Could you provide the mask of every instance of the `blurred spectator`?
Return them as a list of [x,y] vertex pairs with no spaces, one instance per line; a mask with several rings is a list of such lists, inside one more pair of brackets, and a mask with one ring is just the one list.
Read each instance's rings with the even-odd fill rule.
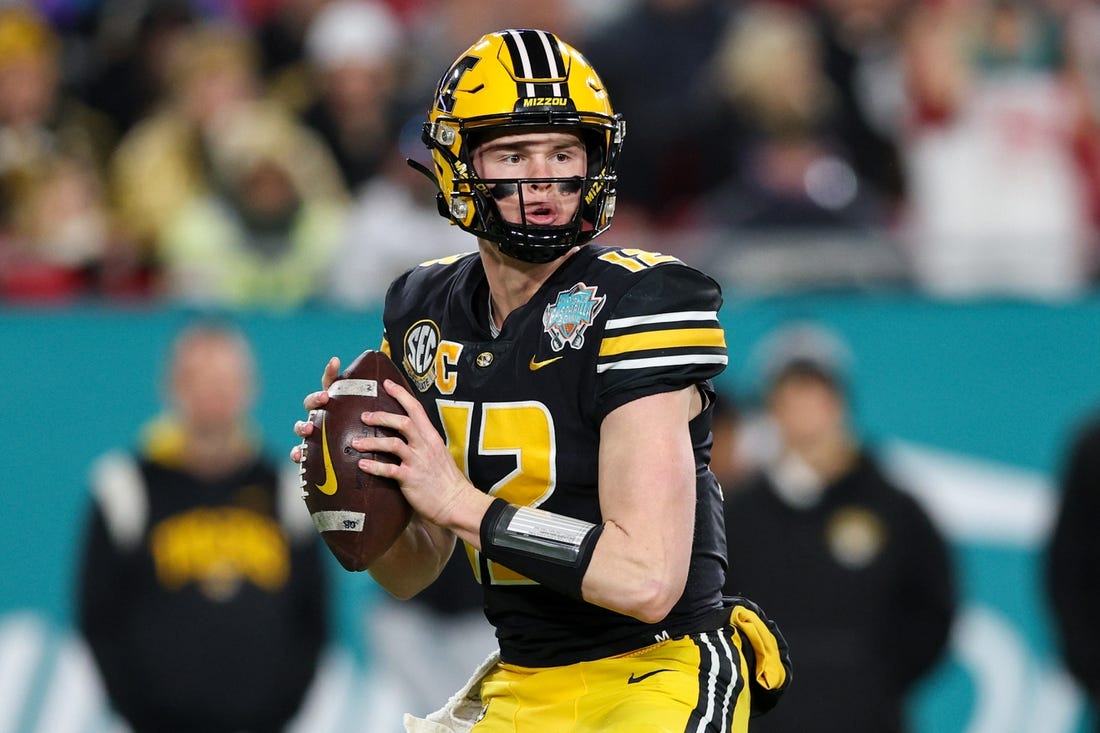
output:
[[1015,294],[1043,297],[1062,297],[1077,293],[1088,281],[1090,272],[1088,185],[1075,150],[1090,105],[1080,84],[1068,83],[1063,30],[1043,4],[1011,0],[980,0],[968,3],[924,4],[916,11],[908,33],[907,60],[915,123],[905,151],[911,181],[907,227],[915,270],[921,287],[938,295]]
[[[218,192],[213,163],[220,153],[216,150],[223,132],[233,130],[241,115],[252,114],[260,98],[261,82],[256,70],[255,48],[249,36],[235,26],[203,24],[190,31],[173,46],[170,62],[170,95],[157,110],[125,135],[114,157],[112,184],[114,199],[124,231],[151,251],[153,243],[160,239],[169,223],[174,223],[184,206],[199,196]],[[330,158],[307,149],[286,152],[302,156],[296,160],[303,167],[298,173],[309,180],[313,193],[320,197],[339,196],[344,192],[337,171],[329,170]]]
[[813,15],[821,41],[824,72],[835,94],[836,132],[862,185],[889,204],[891,216],[903,202],[907,191],[906,176],[899,148],[904,128],[907,103],[905,94],[902,37],[908,16],[915,4],[908,0],[826,0],[813,5]]
[[1094,285],[1100,277],[1100,190],[1100,4],[1086,0],[1074,0],[1063,5],[1055,4],[1055,10],[1060,12],[1058,19],[1066,35],[1066,47],[1067,83],[1078,88],[1076,93],[1084,100],[1085,109],[1079,120],[1079,128],[1075,135],[1074,153],[1085,179],[1088,195],[1088,209],[1093,232],[1090,244],[1089,259]]
[[109,117],[121,133],[127,132],[146,116],[154,113],[170,92],[173,60],[178,45],[201,20],[190,0],[103,0],[93,13],[91,6],[86,11],[89,15],[82,68],[75,73],[84,101]]
[[147,273],[136,253],[116,234],[97,171],[80,159],[54,156],[50,162],[41,164],[24,180],[18,200],[13,203],[10,234],[0,243],[0,298],[9,302],[35,303],[58,302],[93,296],[113,298],[140,297],[147,294]]
[[60,85],[60,52],[59,39],[47,22],[32,9],[21,5],[0,6],[0,186],[0,210],[6,209],[17,196],[24,178],[57,155],[71,156],[100,172],[116,140],[114,129],[106,117],[98,114],[69,95]]
[[323,7],[313,19],[306,36],[306,48],[317,94],[316,99],[302,114],[303,121],[324,139],[334,155],[349,191],[356,191],[378,173],[395,137],[395,125],[400,124],[395,102],[400,68],[400,52],[404,50],[404,32],[396,16],[379,0],[334,0]]
[[330,0],[278,0],[274,2],[257,3],[263,7],[254,11],[251,18],[253,33],[261,56],[260,71],[267,84],[270,95],[279,100],[293,110],[299,111],[309,104],[317,93],[309,73],[306,49],[306,36],[316,15]]
[[326,180],[335,169],[322,142],[280,108],[255,104],[222,125],[210,150],[210,170],[217,187],[193,193],[166,222],[155,248],[164,294],[176,301],[229,306],[296,307],[320,295],[345,223],[347,203],[342,196],[334,196]]
[[165,223],[172,220],[188,199],[210,188],[209,147],[221,126],[257,98],[259,83],[255,73],[254,51],[249,39],[236,29],[225,26],[198,26],[174,43],[168,64],[169,92],[158,108],[127,133],[116,152],[113,167],[113,194],[122,223],[130,235],[149,247],[160,235]]
[[[1046,553],[1046,586],[1053,613],[1056,634],[1062,658],[1070,673],[1084,691],[1095,713],[1100,710],[1100,629],[1095,621],[1100,617],[1100,535],[1097,531],[1097,521],[1100,516],[1100,414],[1077,426],[1061,472],[1059,508]],[[1093,730],[1100,730],[1100,721]]]
[[707,220],[724,226],[750,230],[799,229],[843,229],[857,232],[883,222],[882,212],[854,169],[849,151],[840,138],[838,94],[823,70],[821,46],[809,16],[799,8],[769,3],[746,5],[729,25],[716,56],[719,98],[725,102],[723,141],[731,148],[724,186],[711,196]]
[[616,109],[627,119],[627,140],[618,166],[619,176],[616,227],[633,219],[671,226],[679,223],[699,195],[715,183],[716,168],[711,163],[716,137],[705,112],[708,101],[707,69],[720,42],[728,14],[727,3],[711,0],[641,0],[624,11],[622,15],[601,25],[582,43],[616,104]]
[[77,602],[80,628],[92,650],[112,706],[136,733],[221,733],[279,731],[294,717],[311,683],[327,637],[327,585],[316,533],[301,502],[296,471],[279,472],[263,451],[249,416],[258,385],[250,346],[237,331],[223,325],[201,324],[186,328],[177,336],[166,367],[166,413],[150,424],[135,454],[112,452],[99,459],[92,472],[93,501],[82,551]]
[[891,222],[892,205],[874,183],[859,175],[853,144],[849,139],[845,98],[825,74],[822,45],[810,15],[799,7],[767,2],[744,5],[727,26],[713,63],[715,124],[722,134],[711,136],[711,165],[722,170],[719,184],[700,198],[697,222],[717,232],[709,271],[747,291],[784,290],[798,287],[861,286],[906,279],[905,261],[885,233]]
[[114,236],[101,186],[106,162],[116,138],[110,121],[75,99],[62,87],[60,77],[60,41],[47,22],[27,6],[0,7],[0,266],[0,298],[29,302],[55,301],[95,293],[131,292],[139,286],[135,265]]
[[754,733],[886,733],[904,731],[905,698],[944,654],[956,605],[954,574],[945,541],[921,507],[881,472],[872,450],[863,444],[850,425],[848,387],[834,336],[815,327],[791,326],[771,336],[764,347],[766,409],[778,437],[777,449],[743,484],[725,491],[729,569],[725,591],[756,597],[783,628],[791,649],[797,677],[780,707],[753,722]]
[[332,259],[329,275],[329,298],[341,306],[357,308],[380,304],[390,283],[400,274],[423,262],[471,250],[469,234],[441,218],[436,201],[437,188],[434,183],[406,163],[406,157],[430,166],[431,162],[419,137],[423,119],[417,116],[406,123],[396,144],[390,147],[383,169],[361,191],[353,202],[338,251]]

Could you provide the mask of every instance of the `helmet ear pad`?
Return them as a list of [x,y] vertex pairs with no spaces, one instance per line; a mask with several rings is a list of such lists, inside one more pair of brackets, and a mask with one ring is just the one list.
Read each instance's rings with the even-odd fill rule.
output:
[[581,131],[583,140],[586,148],[587,164],[587,179],[595,179],[604,171],[606,150],[602,135],[592,130],[583,129]]
[[582,213],[582,226],[587,224],[594,228],[599,227],[603,197],[588,195],[591,190],[605,180],[607,172],[614,169],[614,161],[610,160],[604,135],[594,130],[582,129],[582,134],[586,145],[587,163],[587,174],[582,193],[581,209]]

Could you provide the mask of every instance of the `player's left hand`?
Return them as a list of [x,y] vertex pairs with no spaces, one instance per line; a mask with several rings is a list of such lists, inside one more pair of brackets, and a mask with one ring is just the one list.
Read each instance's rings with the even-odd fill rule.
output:
[[351,442],[352,447],[362,452],[381,452],[393,454],[401,460],[398,465],[362,458],[357,465],[364,472],[397,480],[406,498],[420,516],[437,525],[450,527],[455,509],[461,502],[463,497],[472,491],[480,495],[459,470],[451,454],[419,401],[403,387],[387,379],[382,387],[402,405],[408,415],[402,415],[386,412],[365,412],[362,419],[366,425],[393,429],[404,436],[404,440],[396,437],[359,437]]

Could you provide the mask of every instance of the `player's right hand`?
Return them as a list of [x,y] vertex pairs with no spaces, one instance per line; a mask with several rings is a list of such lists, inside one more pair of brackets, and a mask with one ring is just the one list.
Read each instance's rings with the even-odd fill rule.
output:
[[[333,356],[328,361],[323,371],[321,381],[322,389],[311,393],[304,398],[303,404],[307,414],[313,410],[323,407],[328,402],[329,396],[327,391],[340,372],[341,364],[339,357]],[[300,438],[304,438],[311,434],[313,429],[313,424],[309,419],[296,421],[294,425],[294,433]],[[293,446],[290,451],[290,459],[295,463],[300,463],[302,458],[301,443]]]

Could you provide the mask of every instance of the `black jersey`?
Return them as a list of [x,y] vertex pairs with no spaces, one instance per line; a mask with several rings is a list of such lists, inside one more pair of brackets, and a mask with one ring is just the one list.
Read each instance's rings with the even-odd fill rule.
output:
[[[518,505],[532,506],[594,523],[601,523],[597,479],[601,421],[615,408],[643,396],[699,385],[712,405],[711,380],[727,363],[724,335],[717,317],[722,295],[716,282],[673,257],[636,250],[587,245],[565,261],[527,304],[510,314],[496,337],[491,334],[488,285],[479,254],[463,255],[422,264],[393,282],[384,304],[385,348],[403,369],[458,464],[477,488]],[[466,548],[485,595],[486,613],[497,632],[504,661],[529,666],[560,665],[620,653],[653,643],[655,638],[698,630],[692,626],[719,604],[725,573],[725,540],[720,490],[709,468],[710,408],[690,423],[696,459],[697,495],[694,543],[686,590],[667,618],[654,626],[550,590]]]

